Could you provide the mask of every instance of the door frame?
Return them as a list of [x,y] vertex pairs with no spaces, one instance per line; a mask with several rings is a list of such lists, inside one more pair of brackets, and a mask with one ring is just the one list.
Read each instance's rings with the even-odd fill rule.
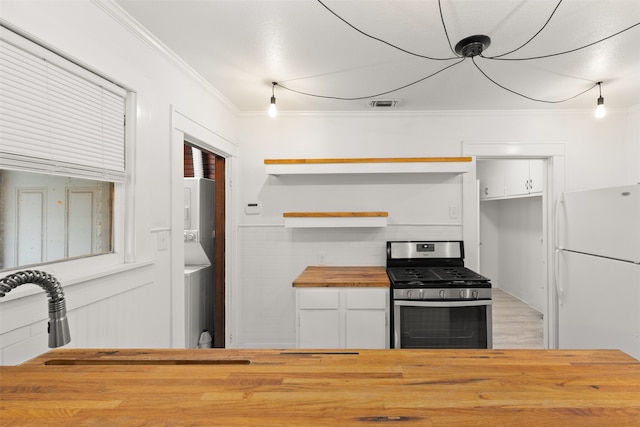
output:
[[555,217],[556,204],[565,187],[565,142],[534,143],[512,142],[462,142],[462,156],[469,156],[473,157],[472,167],[469,173],[463,175],[463,236],[465,243],[466,264],[473,269],[479,269],[479,255],[478,251],[479,235],[479,196],[477,183],[476,164],[476,159],[517,159],[536,158],[545,160],[545,170],[543,194],[543,232],[545,239],[545,252],[542,256],[546,266],[546,306],[544,312],[544,344],[546,348],[558,348],[558,320],[557,291],[555,285],[555,273],[554,256],[557,225]]
[[185,339],[184,269],[183,219],[183,147],[185,141],[224,158],[225,170],[225,249],[225,281],[224,285],[225,301],[225,347],[232,345],[233,328],[236,323],[231,320],[235,312],[232,308],[233,294],[236,272],[233,254],[237,245],[236,222],[234,209],[236,196],[232,189],[232,183],[235,177],[238,148],[237,144],[191,119],[172,107],[171,112],[171,194],[170,198],[171,212],[171,315],[171,323],[170,339],[171,347],[176,348],[184,347]]

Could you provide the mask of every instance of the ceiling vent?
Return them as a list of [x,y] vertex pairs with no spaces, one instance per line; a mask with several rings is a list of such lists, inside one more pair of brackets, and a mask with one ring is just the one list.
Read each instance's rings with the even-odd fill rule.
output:
[[389,108],[394,107],[398,104],[399,100],[373,100],[370,102],[370,106],[374,108]]

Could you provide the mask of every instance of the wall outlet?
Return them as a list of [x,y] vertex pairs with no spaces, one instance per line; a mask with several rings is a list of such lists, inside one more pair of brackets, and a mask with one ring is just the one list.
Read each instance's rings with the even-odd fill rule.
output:
[[324,253],[319,253],[317,259],[317,263],[320,267],[321,266],[325,265],[325,259],[326,257]]
[[459,207],[455,205],[451,205],[450,207],[449,205],[449,218],[452,219],[457,219],[459,216]]

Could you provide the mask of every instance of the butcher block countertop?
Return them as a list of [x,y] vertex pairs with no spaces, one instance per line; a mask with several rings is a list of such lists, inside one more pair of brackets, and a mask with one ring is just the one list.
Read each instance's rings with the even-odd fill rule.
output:
[[300,426],[304,425],[341,426],[563,426],[637,426],[640,419],[640,362],[617,350],[359,350],[347,351],[313,350],[169,349],[165,350],[105,349],[56,349],[20,366],[0,366],[0,425],[65,426]]
[[390,287],[390,282],[385,267],[381,267],[331,266],[308,266],[293,282],[293,287]]

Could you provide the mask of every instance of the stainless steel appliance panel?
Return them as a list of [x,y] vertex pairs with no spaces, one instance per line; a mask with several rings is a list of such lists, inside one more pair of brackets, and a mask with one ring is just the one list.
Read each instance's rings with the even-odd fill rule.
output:
[[396,301],[394,303],[394,348],[449,349],[453,348],[463,349],[492,348],[492,300],[462,301]]
[[393,315],[391,320],[392,348],[492,348],[492,315],[491,284],[489,279],[464,267],[464,246],[462,241],[397,241],[387,243],[387,272],[391,282]]
[[409,241],[405,242],[390,242],[390,259],[414,259],[437,258],[464,258],[462,246],[459,241],[420,242],[414,241]]

